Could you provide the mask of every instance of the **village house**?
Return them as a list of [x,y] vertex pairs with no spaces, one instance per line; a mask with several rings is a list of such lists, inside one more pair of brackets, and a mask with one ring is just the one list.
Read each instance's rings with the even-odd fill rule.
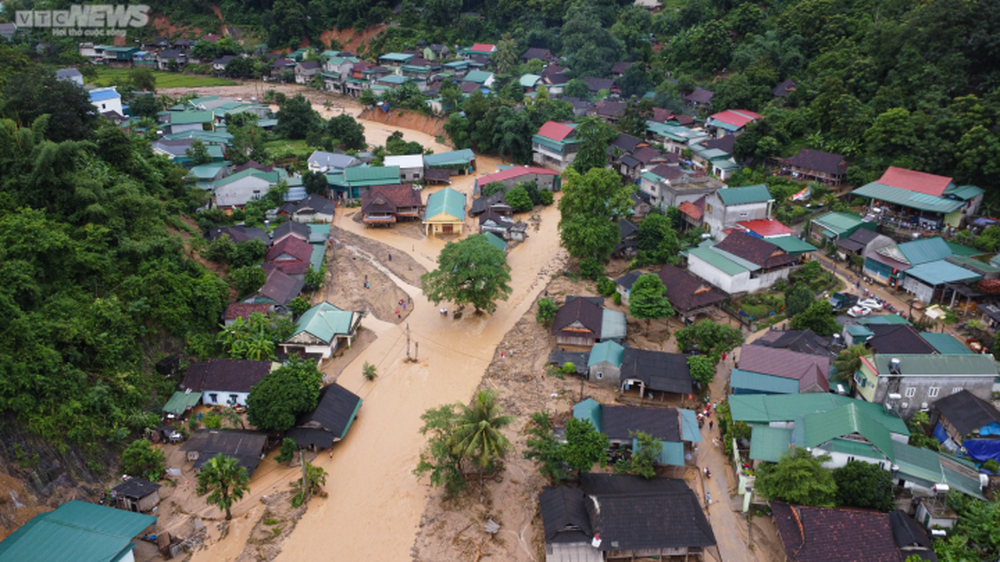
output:
[[619,559],[685,557],[702,557],[705,550],[716,545],[715,536],[698,498],[684,480],[664,478],[645,479],[630,475],[583,473],[580,488],[571,488],[566,486],[547,488],[538,497],[545,535],[546,562],[600,562]]
[[744,187],[720,189],[712,193],[706,195],[704,214],[704,222],[709,228],[712,235],[718,237],[725,231],[736,227],[739,222],[743,222],[764,219],[771,219],[771,213],[774,201],[765,184]]
[[705,126],[706,130],[715,138],[727,135],[732,135],[737,136],[743,132],[747,125],[764,117],[759,114],[745,109],[731,109],[711,115],[706,121]]
[[652,397],[654,392],[665,394],[684,395],[694,392],[694,382],[690,375],[686,355],[682,354],[627,348],[612,340],[607,340],[592,347],[586,363],[588,378],[591,382],[616,386],[621,393],[636,388],[640,397]]
[[401,182],[421,182],[424,178],[425,165],[423,156],[419,154],[415,155],[393,156],[385,156],[383,165],[399,167],[399,177]]
[[490,208],[478,217],[481,233],[491,233],[506,241],[523,241],[526,237],[527,223],[521,222],[516,222],[509,216],[500,214]]
[[646,121],[646,140],[662,144],[665,151],[681,156],[686,150],[711,139],[703,130],[686,128],[675,123],[659,123],[652,121]]
[[522,62],[526,63],[532,60],[539,60],[547,63],[557,58],[548,49],[540,48],[529,48],[522,54],[520,58]]
[[276,244],[289,237],[295,237],[302,241],[311,242],[311,230],[308,225],[293,221],[285,221],[274,229],[271,234],[272,243]]
[[895,225],[904,224],[926,230],[938,230],[946,227],[961,228],[968,218],[977,214],[984,197],[984,190],[973,185],[959,186],[951,178],[890,166],[879,180],[865,185],[852,192],[852,197],[861,197],[869,200],[871,212],[883,220]]
[[622,219],[618,221],[620,240],[616,245],[613,251],[613,255],[617,257],[634,257],[638,252],[638,228],[636,224],[626,219]]
[[[151,148],[155,154],[163,155],[176,164],[184,166],[190,165],[191,161],[189,154],[193,147],[196,140],[192,138],[182,139],[167,139],[165,138],[152,142]],[[217,164],[224,161],[223,147],[211,144],[205,144],[206,153],[214,160],[210,164]],[[215,180],[216,186],[219,180]]]
[[474,185],[474,192],[478,193],[489,183],[498,182],[502,183],[508,191],[522,183],[535,182],[539,190],[547,190],[556,192],[561,190],[561,179],[558,173],[547,169],[529,166],[514,166],[496,173],[476,178]]
[[262,227],[248,227],[241,225],[236,226],[225,226],[209,230],[206,236],[206,240],[213,241],[223,236],[228,236],[231,241],[238,244],[252,240],[260,240],[267,247],[271,245],[271,240]]
[[713,246],[700,246],[688,250],[688,270],[713,286],[730,295],[754,292],[770,288],[779,280],[787,279],[792,270],[798,263],[798,258],[786,252],[773,243],[757,238],[743,232],[737,231],[726,237],[724,241]]
[[421,193],[411,184],[372,186],[362,196],[362,220],[367,226],[380,225],[392,225],[402,220],[420,220],[424,207],[421,197]]
[[700,109],[706,107],[711,107],[714,92],[704,89],[699,86],[693,91],[682,98],[691,109]]
[[298,63],[294,68],[295,83],[300,84],[309,84],[315,77],[319,76],[322,71],[322,67],[320,61],[304,61]]
[[307,242],[290,235],[272,246],[265,255],[263,268],[266,273],[276,270],[296,279],[303,279],[311,264],[311,258],[313,250],[313,246]]
[[567,296],[565,304],[559,308],[552,325],[551,333],[556,336],[556,344],[589,347],[601,342],[610,340],[621,341],[626,337],[626,321],[624,313],[603,308],[604,297],[585,297]]
[[458,55],[468,60],[469,60],[477,56],[484,56],[489,57],[498,50],[496,45],[490,44],[475,43],[469,48],[461,49],[457,51]]
[[648,198],[651,206],[659,208],[664,211],[670,207],[680,207],[685,203],[696,204],[699,209],[696,225],[700,225],[703,219],[705,207],[705,197],[716,192],[725,187],[723,183],[702,173],[690,173],[683,170],[678,165],[662,164],[650,170],[639,172],[639,191]]
[[933,404],[929,426],[942,429],[945,435],[939,435],[939,430],[935,429],[934,435],[942,442],[942,446],[949,451],[955,451],[964,445],[967,439],[993,439],[1000,434],[1000,413],[991,403],[966,390],[962,390],[939,399]]
[[112,488],[112,496],[118,508],[131,512],[144,513],[152,511],[160,501],[158,490],[162,485],[140,478],[133,477]]
[[296,329],[292,336],[280,344],[284,353],[301,353],[323,359],[329,359],[342,343],[350,347],[359,327],[364,313],[353,311],[345,311],[325,301],[310,308],[296,321]]
[[862,365],[854,376],[857,397],[876,404],[888,404],[902,416],[907,418],[916,411],[928,409],[939,399],[965,390],[984,400],[990,400],[995,379],[998,375],[997,367],[991,356],[978,354],[966,355],[915,354],[876,354],[862,359]]
[[790,394],[827,393],[831,391],[828,380],[831,360],[829,354],[821,355],[798,352],[759,345],[743,345],[740,351],[738,366],[731,371],[730,394]]
[[424,160],[427,167],[427,177],[429,178],[432,170],[437,169],[446,169],[451,170],[452,175],[465,174],[470,174],[477,170],[475,153],[470,149],[461,149],[454,151],[424,155]]
[[579,141],[576,137],[575,125],[571,125],[550,121],[542,126],[532,138],[533,161],[537,164],[554,168],[561,172],[574,162],[579,146]]
[[299,447],[320,451],[330,449],[334,443],[341,441],[346,435],[357,415],[362,403],[362,399],[335,382],[321,389],[316,409],[299,417],[294,427],[286,432],[286,437],[294,440]]
[[478,216],[488,211],[491,211],[502,216],[511,216],[514,210],[506,200],[504,191],[497,191],[490,195],[476,198],[473,201],[469,214],[474,217]]
[[258,361],[214,358],[207,361],[191,363],[180,387],[183,391],[202,392],[202,403],[208,406],[222,405],[227,406],[239,405],[244,407],[251,388],[271,372],[273,364],[269,361]]
[[690,410],[670,408],[643,407],[601,404],[592,399],[587,399],[573,406],[574,419],[591,423],[596,430],[608,436],[612,450],[622,448],[635,450],[635,433],[643,432],[660,442],[664,449],[654,463],[667,466],[685,466],[685,453],[691,452],[689,447],[685,448],[685,443],[702,442],[696,413]]
[[846,177],[846,171],[849,166],[843,155],[802,148],[795,156],[781,161],[783,171],[796,179],[810,180],[836,186],[843,182]]
[[397,185],[401,184],[399,167],[395,166],[383,166],[377,167],[357,166],[348,168],[342,171],[334,171],[326,173],[327,181],[337,197],[342,200],[348,200],[359,199],[370,187],[378,185]]
[[288,177],[284,169],[276,169],[272,172],[263,172],[253,168],[249,168],[241,172],[230,175],[216,182],[216,188],[214,192],[214,199],[216,207],[243,207],[250,201],[260,199],[274,186]]
[[[693,322],[700,314],[708,314],[716,306],[727,298],[724,294],[705,284],[704,281],[684,270],[666,263],[657,274],[666,287],[665,294],[677,314],[686,325]],[[617,291],[621,296],[623,304],[628,305],[631,288],[642,272],[638,271],[633,271],[616,280]]]
[[249,303],[264,303],[278,305],[285,307],[296,297],[300,295],[304,285],[304,281],[285,274],[276,268],[272,268],[267,274],[266,282],[256,294],[245,301]]
[[239,465],[246,468],[248,474],[251,478],[260,462],[266,456],[267,434],[249,431],[230,429],[198,429],[179,448],[187,454],[187,459],[194,462],[192,469],[198,470],[207,461],[220,454],[236,459]]
[[231,303],[223,314],[224,326],[230,326],[239,319],[247,322],[252,314],[261,314],[267,316],[274,308],[273,304],[263,303]]
[[848,236],[843,238],[838,238],[836,245],[839,259],[843,260],[852,259],[851,256],[857,256],[862,259],[866,256],[880,248],[895,244],[892,239],[867,228],[859,228],[855,232]]
[[115,86],[104,88],[96,88],[88,92],[91,104],[101,113],[109,112],[113,111],[120,115],[124,115],[122,104],[121,96],[117,91]]
[[461,234],[464,226],[466,209],[466,195],[448,187],[429,195],[424,220],[426,235],[437,234]]
[[161,125],[164,132],[171,135],[187,131],[197,131],[208,130],[210,131],[215,129],[215,117],[212,111],[204,111],[196,110],[194,111],[170,111],[165,117],[166,121]]
[[313,172],[317,172],[326,174],[331,173],[342,172],[346,169],[361,165],[361,161],[355,157],[345,154],[325,152],[316,150],[312,153],[307,161],[308,169]]
[[84,81],[82,73],[76,68],[67,68],[58,70],[54,73],[57,79],[66,81],[73,82],[82,87],[84,86]]
[[287,204],[281,208],[290,213],[292,221],[302,223],[332,223],[335,214],[336,204],[328,198],[315,194],[310,194],[297,203]]
[[[927,534],[903,512],[898,510],[888,514],[872,510],[842,507],[818,507],[802,506],[774,501],[769,504],[788,562],[826,562],[832,560],[864,560],[868,562],[899,562],[913,555],[922,560],[936,560]],[[904,541],[905,550],[897,545],[897,534],[899,540]]]
[[51,562],[135,562],[134,550],[139,536],[156,532],[157,517],[79,500],[70,500],[52,511],[35,515],[5,538],[0,549],[0,562],[18,562],[32,560],[45,560]]

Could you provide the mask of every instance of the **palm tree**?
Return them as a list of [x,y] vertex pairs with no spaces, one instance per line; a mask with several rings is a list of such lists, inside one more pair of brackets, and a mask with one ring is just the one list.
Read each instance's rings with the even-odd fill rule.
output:
[[198,484],[196,492],[200,495],[211,492],[206,500],[210,505],[214,505],[225,511],[227,521],[232,519],[230,510],[233,503],[242,499],[244,493],[249,491],[249,476],[245,467],[241,466],[236,459],[220,453],[203,464],[198,475]]
[[377,371],[375,366],[366,361],[363,367],[363,377],[368,381],[373,381],[378,377]]
[[851,396],[855,391],[855,385],[854,374],[861,368],[862,362],[861,358],[869,353],[863,344],[857,344],[849,347],[843,350],[832,363],[837,370],[837,379],[848,383]]
[[490,390],[478,391],[471,407],[463,404],[459,405],[459,419],[454,429],[452,450],[459,456],[471,459],[479,470],[481,485],[481,502],[484,489],[484,472],[496,459],[504,457],[511,447],[511,442],[499,431],[514,421],[515,416],[503,415],[497,400],[497,392]]

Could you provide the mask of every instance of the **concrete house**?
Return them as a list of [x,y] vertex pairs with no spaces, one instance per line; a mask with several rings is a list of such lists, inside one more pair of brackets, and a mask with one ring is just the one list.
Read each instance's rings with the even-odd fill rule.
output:
[[798,258],[786,252],[773,243],[754,237],[741,231],[735,231],[722,242],[713,246],[699,246],[688,251],[688,270],[709,284],[731,295],[745,293],[750,293],[769,288],[779,280],[787,279],[794,266],[798,264]]
[[670,207],[679,207],[685,203],[693,204],[700,201],[699,225],[704,215],[704,198],[726,187],[723,183],[703,173],[693,173],[682,170],[678,165],[662,164],[650,169],[639,173],[639,189],[643,196],[649,199],[650,205],[665,210]]
[[350,155],[344,154],[326,152],[317,150],[308,158],[307,163],[309,170],[313,172],[317,172],[325,174],[339,172],[363,164],[360,160]]
[[929,409],[939,399],[965,390],[983,400],[990,400],[994,382],[998,374],[995,362],[990,355],[888,354],[877,354],[862,359],[862,366],[854,375],[857,396],[869,402],[891,405],[902,416],[907,418],[917,411]]
[[830,356],[798,352],[759,345],[743,345],[740,351],[737,367],[733,369],[730,387],[731,394],[791,394],[824,393],[830,392],[829,378]]
[[298,84],[309,84],[313,78],[319,75],[322,71],[322,67],[319,61],[304,61],[298,63],[294,68],[295,82]]
[[96,108],[99,113],[114,112],[120,115],[124,115],[121,96],[116,90],[115,86],[104,88],[97,88],[89,91],[89,96],[91,104]]
[[384,159],[384,166],[395,166],[399,168],[400,182],[421,182],[424,178],[425,164],[423,155],[386,156]]
[[865,185],[852,192],[852,197],[862,197],[869,200],[871,211],[883,221],[887,220],[891,224],[906,224],[925,229],[940,229],[946,226],[956,228],[962,227],[968,218],[977,214],[984,197],[984,190],[975,186],[958,186],[951,178],[890,166],[879,180]]
[[256,294],[245,301],[249,303],[264,303],[286,307],[295,297],[299,296],[304,286],[304,281],[288,275],[282,272],[276,268],[272,268],[267,274],[267,278],[265,284]]
[[304,199],[293,205],[291,217],[293,221],[301,223],[331,223],[334,217],[336,206],[334,202],[320,195],[314,194],[310,194]]
[[181,384],[181,390],[202,393],[202,402],[206,405],[237,405],[246,406],[246,399],[252,387],[271,372],[273,364],[269,361],[257,361],[213,358],[208,361],[192,363],[188,368],[188,372]]
[[579,139],[576,138],[575,125],[571,125],[550,121],[542,126],[532,138],[533,161],[537,164],[554,168],[561,171],[574,162],[579,146]]
[[289,339],[281,343],[281,348],[285,353],[300,352],[323,359],[329,359],[342,343],[349,347],[359,328],[363,313],[355,311],[346,311],[324,301],[303,313],[296,323],[296,330]]
[[432,234],[461,234],[464,226],[466,209],[466,195],[454,190],[448,186],[429,196],[423,223],[428,236]]
[[838,185],[846,179],[846,171],[849,166],[843,155],[803,148],[794,156],[782,161],[782,170],[794,178],[815,181],[830,185]]
[[112,488],[112,495],[118,508],[133,512],[142,513],[150,512],[160,501],[158,490],[162,485],[139,478],[133,477]]
[[852,256],[859,256],[863,258],[879,248],[887,247],[895,244],[891,238],[877,233],[876,231],[865,228],[860,228],[846,238],[839,238],[836,243],[839,258],[843,260],[849,259]]
[[561,179],[558,173],[547,169],[529,166],[515,166],[502,171],[477,178],[474,183],[474,192],[479,193],[483,187],[492,182],[500,182],[509,190],[522,183],[534,181],[540,190],[561,191]]
[[582,297],[568,296],[564,305],[558,310],[551,329],[552,334],[556,336],[557,344],[590,347],[603,341],[624,339],[626,335],[626,321],[623,313],[603,308],[603,297]]
[[[708,313],[717,305],[727,298],[724,294],[706,284],[703,280],[688,272],[672,265],[665,264],[657,274],[666,288],[665,294],[676,312],[686,324],[693,322],[698,315]],[[621,296],[623,304],[628,305],[631,288],[642,272],[638,271],[632,271],[616,280],[616,290]]]
[[714,193],[706,195],[704,222],[709,228],[712,236],[719,236],[723,231],[736,227],[739,222],[772,218],[771,213],[774,200],[767,188],[764,184],[744,187],[720,189]]
[[216,207],[241,207],[253,200],[258,200],[266,194],[272,186],[277,185],[281,179],[278,172],[264,172],[251,168],[216,181],[214,196]]
[[685,395],[694,391],[694,381],[690,376],[686,355],[682,354],[644,350],[633,348],[624,348],[615,341],[608,340],[595,345],[591,350],[587,363],[588,379],[593,382],[618,386],[623,393],[636,387],[639,396],[653,396],[653,392]]

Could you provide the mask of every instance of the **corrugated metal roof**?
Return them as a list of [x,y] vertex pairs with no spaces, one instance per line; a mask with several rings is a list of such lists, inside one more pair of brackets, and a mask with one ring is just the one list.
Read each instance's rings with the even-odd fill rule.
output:
[[936,261],[930,262],[919,265],[906,270],[906,276],[920,280],[929,285],[934,286],[952,282],[967,281],[976,281],[982,278],[982,276],[970,270],[953,264],[944,259]]
[[187,393],[180,391],[175,391],[171,397],[162,408],[162,411],[170,414],[179,415],[183,414],[189,407],[193,407],[201,400],[202,392],[193,392]]
[[526,74],[521,76],[519,80],[519,84],[523,87],[528,88],[532,88],[541,80],[540,76],[532,74]]
[[327,302],[322,302],[303,313],[296,323],[296,329],[292,336],[306,332],[327,343],[331,342],[337,335],[348,335],[360,316],[359,312],[345,311]]
[[688,252],[689,257],[694,256],[698,258],[728,275],[733,276],[750,271],[748,269],[708,247],[698,247],[696,248],[691,248]]
[[879,183],[874,181],[851,192],[853,196],[870,198],[915,209],[948,214],[955,211],[964,206],[965,202],[961,200],[919,193]]
[[690,442],[700,443],[702,440],[696,412],[685,409],[679,409],[681,416],[682,440]]
[[946,258],[946,261],[983,275],[1000,272],[1000,267],[980,261],[974,258],[967,256],[955,256],[953,255]]
[[730,252],[721,249],[717,246],[712,246],[711,250],[732,261],[738,265],[750,271],[756,271],[762,268],[762,266],[738,256]]
[[448,187],[446,187],[441,190],[430,195],[428,199],[425,216],[429,220],[443,213],[464,221],[465,215],[466,199],[465,195]]
[[856,404],[849,404],[821,413],[806,414],[803,418],[804,427],[800,432],[798,422],[796,426],[796,437],[803,435],[802,442],[797,442],[797,446],[809,448],[821,445],[832,439],[857,433],[866,439],[891,460],[894,460],[891,436],[889,430],[866,413],[861,411]]
[[604,341],[593,346],[590,353],[587,366],[589,367],[602,362],[607,362],[618,367],[622,365],[624,354],[624,347],[613,341]]
[[602,432],[602,424],[601,405],[590,397],[582,402],[578,403],[573,406],[573,417],[578,420],[589,420],[598,432]]
[[940,237],[921,239],[903,243],[896,246],[910,264],[915,266],[925,263],[944,259],[952,255],[952,250],[944,240]]
[[793,440],[793,430],[785,428],[774,428],[766,426],[754,426],[752,429],[749,458],[753,460],[772,462],[778,462],[781,456],[788,453]]
[[720,189],[717,193],[719,197],[725,205],[737,205],[766,202],[773,199],[765,184],[746,186],[744,187]]
[[882,405],[867,402],[829,393],[810,393],[791,395],[731,395],[729,399],[732,416],[735,421],[744,421],[748,423],[768,423],[774,421],[792,421],[807,414],[822,412],[852,404],[880,423],[893,433],[909,436],[909,431],[903,421],[894,415],[886,414]]
[[882,324],[909,324],[909,321],[898,314],[879,315],[875,315],[863,318],[857,320],[861,325]]
[[623,339],[627,334],[627,328],[626,317],[624,313],[612,310],[604,309],[602,312],[602,317],[601,338],[606,340],[611,339]]
[[789,254],[794,255],[815,251],[818,249],[814,246],[791,235],[779,237],[768,238],[767,241],[777,246]]
[[730,385],[732,389],[740,389],[763,393],[778,394],[798,394],[800,385],[798,379],[780,377],[738,369],[732,369]]
[[846,213],[836,212],[831,212],[815,218],[813,222],[833,232],[836,236],[840,236],[846,233],[852,229],[856,229],[863,221],[859,216]]
[[955,243],[947,240],[946,243],[952,251],[952,254],[958,256],[972,256],[984,254],[986,252],[970,247]]
[[972,351],[952,335],[944,333],[922,332],[920,334],[923,339],[942,355],[973,355]]
[[942,376],[955,375],[959,376],[968,375],[997,376],[997,367],[992,356],[979,354],[967,355],[917,355],[895,354],[874,354],[875,366],[880,374],[889,374],[889,361],[894,358],[900,359],[900,367],[903,375],[937,375]]
[[852,337],[857,338],[866,338],[874,335],[874,332],[865,326],[861,325],[850,325],[846,327],[847,331]]
[[170,125],[205,123],[211,123],[214,119],[214,115],[212,111],[185,111],[183,112],[174,112],[170,114]]
[[345,169],[344,174],[344,178],[347,183],[352,186],[393,185],[400,183],[399,166],[365,167],[357,166]]
[[475,70],[469,72],[463,79],[464,82],[471,82],[482,85],[492,77],[493,73],[486,71]]
[[836,438],[830,441],[824,448],[826,451],[836,452],[851,456],[858,456],[878,459],[880,457],[884,456],[878,449],[871,444],[847,439]]
[[501,238],[495,234],[491,232],[485,232],[484,235],[489,243],[498,249],[502,251],[506,251],[507,243]]
[[464,164],[468,164],[475,159],[475,153],[470,149],[463,149],[455,151],[428,155],[423,156],[427,166],[447,166]]
[[944,194],[953,196],[963,200],[967,201],[985,193],[983,189],[976,186],[967,185],[965,186],[959,186],[946,189]]

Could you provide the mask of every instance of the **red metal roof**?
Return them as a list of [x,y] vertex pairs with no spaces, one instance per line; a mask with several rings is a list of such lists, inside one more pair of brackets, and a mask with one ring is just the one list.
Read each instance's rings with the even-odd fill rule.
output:
[[478,184],[484,186],[490,182],[503,181],[529,174],[546,175],[557,175],[557,172],[542,168],[525,166],[510,168],[506,170],[478,178],[477,179]]
[[890,166],[877,182],[878,183],[916,192],[937,196],[941,196],[946,188],[953,182],[951,178]]
[[788,227],[776,220],[772,219],[760,219],[758,220],[739,222],[737,226],[757,234],[763,237],[780,236],[794,234],[794,230]]
[[761,115],[751,111],[742,109],[728,110],[712,115],[711,118],[718,120],[736,127],[742,127],[755,120],[762,118]]
[[495,49],[495,45],[491,44],[482,44],[476,43],[471,47],[470,51],[481,52],[491,52]]
[[552,121],[548,121],[540,128],[537,134],[544,137],[557,141],[561,141],[574,132],[574,128],[564,124]]

